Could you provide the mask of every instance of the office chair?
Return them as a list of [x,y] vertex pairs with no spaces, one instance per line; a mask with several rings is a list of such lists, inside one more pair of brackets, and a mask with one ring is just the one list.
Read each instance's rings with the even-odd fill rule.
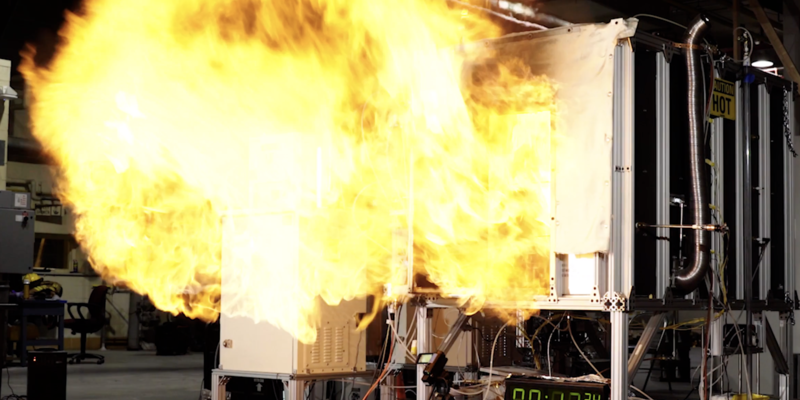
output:
[[[100,355],[86,353],[87,334],[99,332],[106,324],[106,295],[109,289],[106,285],[101,285],[94,288],[87,303],[67,303],[68,308],[68,312],[71,318],[64,321],[65,328],[71,329],[73,334],[80,334],[81,346],[80,353],[69,355],[69,364],[79,363],[83,360],[90,359],[96,359],[98,364],[104,364],[104,356]],[[73,308],[77,309],[78,319],[73,313]],[[84,308],[87,312],[86,314],[82,311]]]

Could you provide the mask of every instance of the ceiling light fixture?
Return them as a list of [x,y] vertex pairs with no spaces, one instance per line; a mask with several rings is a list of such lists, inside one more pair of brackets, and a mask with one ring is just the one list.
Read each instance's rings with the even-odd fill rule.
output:
[[769,68],[773,66],[775,64],[771,61],[762,59],[763,60],[759,60],[752,62],[751,66],[758,68]]

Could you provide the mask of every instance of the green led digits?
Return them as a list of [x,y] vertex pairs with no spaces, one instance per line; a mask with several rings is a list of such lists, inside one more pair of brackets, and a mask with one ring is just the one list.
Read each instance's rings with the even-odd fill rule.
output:
[[608,393],[603,384],[585,383],[557,382],[559,383],[528,379],[523,382],[508,382],[507,390],[505,394],[504,400],[608,400]]

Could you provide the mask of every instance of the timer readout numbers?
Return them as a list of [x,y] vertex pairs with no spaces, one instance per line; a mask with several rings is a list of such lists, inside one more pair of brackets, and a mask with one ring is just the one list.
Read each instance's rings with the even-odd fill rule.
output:
[[601,400],[601,394],[585,392],[567,392],[555,389],[545,389],[544,391],[536,389],[527,389],[515,388],[513,391],[513,395],[512,400]]
[[575,381],[558,381],[539,379],[528,377],[508,377],[505,382],[506,387],[505,400],[609,400],[609,387],[606,383]]

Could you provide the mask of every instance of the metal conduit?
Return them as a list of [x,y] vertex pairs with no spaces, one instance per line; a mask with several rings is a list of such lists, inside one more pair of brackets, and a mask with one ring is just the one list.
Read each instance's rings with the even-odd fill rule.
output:
[[[706,101],[702,84],[703,69],[700,51],[695,48],[702,43],[702,38],[708,27],[708,18],[701,14],[693,19],[684,35],[684,43],[688,45],[685,51],[687,74],[687,95],[689,122],[688,148],[689,152],[689,167],[688,225],[710,225],[709,194],[707,178],[705,174],[705,160],[703,136]],[[710,233],[705,230],[692,230],[687,235],[687,265],[675,274],[674,283],[677,294],[687,294],[693,291],[703,282],[709,267]]]

